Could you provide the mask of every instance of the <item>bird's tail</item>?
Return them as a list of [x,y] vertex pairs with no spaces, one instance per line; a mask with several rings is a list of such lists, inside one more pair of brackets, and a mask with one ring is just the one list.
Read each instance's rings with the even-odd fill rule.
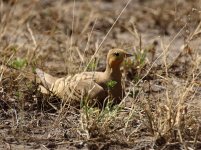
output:
[[49,74],[48,74],[41,70],[37,68],[36,70],[35,70],[37,74],[42,82],[42,83],[45,88],[50,90],[50,89],[52,85],[53,84],[54,84],[57,79],[57,78],[52,76]]

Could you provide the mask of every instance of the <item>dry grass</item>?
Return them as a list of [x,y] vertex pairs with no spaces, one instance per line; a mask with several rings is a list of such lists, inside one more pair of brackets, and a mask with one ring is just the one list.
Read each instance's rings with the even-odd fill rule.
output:
[[[146,1],[139,1],[135,0],[127,1],[98,0],[94,1],[58,1],[46,0],[42,1],[34,0],[30,1],[0,0],[0,108],[0,126],[1,130],[0,134],[1,144],[0,149],[75,149],[79,148],[98,149],[201,149],[201,131],[200,127],[201,119],[201,57],[200,36],[201,30],[199,0],[187,1],[160,0]],[[38,83],[34,73],[36,66],[56,76],[63,76],[67,74],[72,74],[86,70],[104,70],[107,50],[114,47],[123,48],[134,54],[134,58],[125,62],[122,67],[123,77],[123,84],[127,93],[121,104],[117,106],[106,105],[102,110],[84,105],[81,110],[70,106],[62,107],[60,99],[51,95],[43,95],[38,90]]]

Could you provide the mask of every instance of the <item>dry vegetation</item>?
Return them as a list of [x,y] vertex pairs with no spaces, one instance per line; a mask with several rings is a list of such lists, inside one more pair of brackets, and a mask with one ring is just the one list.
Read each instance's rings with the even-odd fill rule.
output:
[[[134,0],[128,1],[124,0],[57,0],[0,0],[0,109],[0,149],[129,149],[183,149],[188,150],[201,149],[201,44],[201,2],[197,0]],[[104,70],[106,52],[113,47],[123,48],[134,54],[134,58],[125,62],[122,69],[124,76],[123,82],[126,88],[127,95],[119,106],[108,106],[101,110],[85,106],[81,109],[77,109],[70,106],[64,109],[60,104],[60,100],[50,95],[43,95],[37,89],[38,83],[33,70],[37,67],[57,76],[63,76],[67,74],[72,74],[86,70]]]

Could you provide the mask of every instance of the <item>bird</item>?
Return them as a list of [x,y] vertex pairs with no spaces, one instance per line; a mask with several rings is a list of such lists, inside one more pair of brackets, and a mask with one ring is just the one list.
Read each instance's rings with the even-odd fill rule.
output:
[[122,49],[116,49],[112,49],[108,51],[106,62],[106,68],[104,72],[100,72],[96,71],[92,72],[84,72],[78,73],[74,75],[69,75],[59,78],[53,76],[45,72],[38,68],[36,70],[37,75],[40,79],[42,83],[40,91],[43,93],[51,92],[63,100],[63,102],[68,102],[73,105],[79,104],[84,98],[86,103],[90,105],[97,105],[101,107],[104,105],[107,100],[111,100],[112,104],[119,104],[124,96],[125,94],[121,82],[122,78],[122,74],[120,70],[120,67],[125,58],[133,56],[133,55]]

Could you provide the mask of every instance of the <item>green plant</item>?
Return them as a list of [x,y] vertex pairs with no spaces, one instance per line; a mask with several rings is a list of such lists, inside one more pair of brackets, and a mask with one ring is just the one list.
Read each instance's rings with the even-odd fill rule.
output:
[[14,59],[13,62],[12,60],[10,64],[13,68],[20,69],[21,69],[27,66],[27,60],[22,58],[18,58]]
[[136,50],[135,56],[136,64],[138,68],[142,68],[146,63],[146,51],[138,50],[137,52]]
[[89,64],[87,67],[87,70],[90,71],[94,71],[97,67],[98,63],[99,62],[95,60],[90,63]]
[[114,87],[117,83],[117,81],[111,80],[107,82],[107,87],[110,89],[114,88]]

